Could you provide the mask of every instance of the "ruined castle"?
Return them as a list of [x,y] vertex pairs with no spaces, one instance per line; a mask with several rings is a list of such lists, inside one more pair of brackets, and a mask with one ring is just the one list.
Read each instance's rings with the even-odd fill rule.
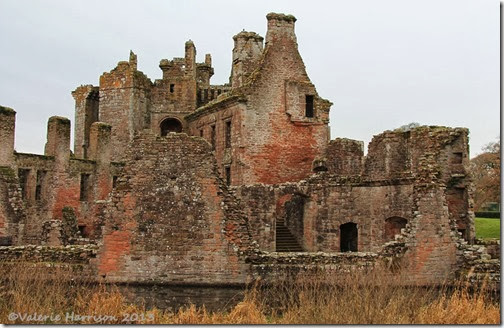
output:
[[22,253],[38,261],[46,260],[86,264],[94,277],[109,282],[146,282],[192,284],[241,284],[258,276],[273,277],[290,270],[307,270],[315,266],[337,271],[343,268],[371,266],[378,262],[392,263],[408,274],[411,283],[437,284],[466,269],[490,262],[497,267],[483,247],[475,245],[467,129],[428,126],[388,131],[374,137],[365,156],[362,142],[343,138],[330,139],[328,122],[331,102],[319,96],[308,76],[298,48],[294,29],[296,18],[291,15],[269,13],[267,17],[268,28],[265,38],[253,32],[242,31],[234,36],[231,77],[228,84],[214,86],[209,82],[213,72],[211,55],[207,54],[203,63],[196,62],[196,47],[192,41],[186,41],[184,58],[161,59],[162,79],[153,81],[137,69],[137,56],[131,51],[128,61],[120,61],[115,69],[100,76],[99,86],[83,85],[71,92],[75,100],[74,149],[70,149],[71,120],[61,117],[49,117],[44,155],[14,152],[15,110],[0,106],[0,244],[0,258],[11,259]]

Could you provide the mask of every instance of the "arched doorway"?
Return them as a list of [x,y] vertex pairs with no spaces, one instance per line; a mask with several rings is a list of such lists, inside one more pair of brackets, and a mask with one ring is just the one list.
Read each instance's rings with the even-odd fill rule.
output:
[[385,241],[389,241],[394,240],[395,236],[396,235],[401,233],[401,229],[405,227],[407,223],[407,219],[400,217],[390,217],[385,220],[385,226],[384,237]]
[[181,122],[177,119],[173,118],[166,118],[161,122],[160,127],[160,132],[161,136],[165,136],[169,133],[171,132],[180,133],[182,132],[182,126]]
[[344,224],[340,225],[340,252],[358,252],[358,234],[357,223],[349,222]]

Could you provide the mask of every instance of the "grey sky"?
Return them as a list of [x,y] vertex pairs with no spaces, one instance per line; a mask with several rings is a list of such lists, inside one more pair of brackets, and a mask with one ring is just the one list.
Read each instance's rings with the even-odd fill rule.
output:
[[161,58],[183,57],[185,40],[192,39],[197,47],[197,61],[204,61],[204,53],[211,53],[215,70],[212,85],[228,82],[231,66],[232,36],[243,29],[265,35],[267,12],[280,12],[295,15],[298,44],[309,75],[319,94],[333,102],[330,118],[331,137],[345,137],[369,142],[373,135],[413,122],[424,124],[469,127],[471,156],[481,152],[481,147],[499,136],[500,119],[499,96],[499,0],[379,1],[375,0],[343,1],[262,1],[207,1],[51,0],[47,1],[1,0],[0,5],[0,43],[2,47],[0,66],[0,104],[17,110],[16,150],[22,152],[44,153],[47,118],[53,115],[65,116],[74,121],[74,103],[70,92],[82,84],[98,85],[100,74],[113,69],[119,60],[127,60],[131,48],[138,56],[138,67],[153,80],[161,78],[159,63]]

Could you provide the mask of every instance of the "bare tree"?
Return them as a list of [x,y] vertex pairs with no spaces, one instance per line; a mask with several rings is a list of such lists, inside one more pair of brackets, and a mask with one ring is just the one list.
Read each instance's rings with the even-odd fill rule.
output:
[[475,186],[474,201],[474,205],[475,211],[480,211],[483,205],[489,202],[495,202],[500,203],[500,165],[501,161],[500,146],[500,141],[495,142],[491,142],[481,149],[485,152],[471,160],[471,171],[474,181]]

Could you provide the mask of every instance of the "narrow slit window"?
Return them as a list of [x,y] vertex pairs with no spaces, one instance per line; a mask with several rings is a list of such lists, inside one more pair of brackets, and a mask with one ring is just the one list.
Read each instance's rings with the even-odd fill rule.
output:
[[308,118],[313,118],[314,116],[314,96],[312,95],[306,95],[306,99],[305,116]]
[[40,170],[38,170],[37,173],[36,180],[35,199],[36,200],[41,200],[42,198],[42,191],[46,173],[46,171]]
[[117,185],[118,176],[113,176],[112,181],[112,186],[114,189]]
[[21,189],[23,199],[27,198],[27,183],[30,169],[19,169],[18,172],[19,181]]
[[175,84],[170,84],[170,93],[174,93],[175,88]]
[[463,159],[463,155],[462,152],[454,152],[452,157],[451,162],[453,164],[462,164]]
[[200,129],[200,137],[203,137],[203,129]]
[[231,148],[231,121],[227,121],[226,123],[225,140],[225,144],[226,148]]
[[212,125],[211,128],[211,143],[213,151],[215,149],[216,139],[216,129],[215,125]]
[[227,167],[225,167],[226,183],[229,186],[231,183],[231,169],[228,165]]
[[80,194],[80,200],[82,201],[86,201],[88,200],[89,188],[89,174],[81,174]]

